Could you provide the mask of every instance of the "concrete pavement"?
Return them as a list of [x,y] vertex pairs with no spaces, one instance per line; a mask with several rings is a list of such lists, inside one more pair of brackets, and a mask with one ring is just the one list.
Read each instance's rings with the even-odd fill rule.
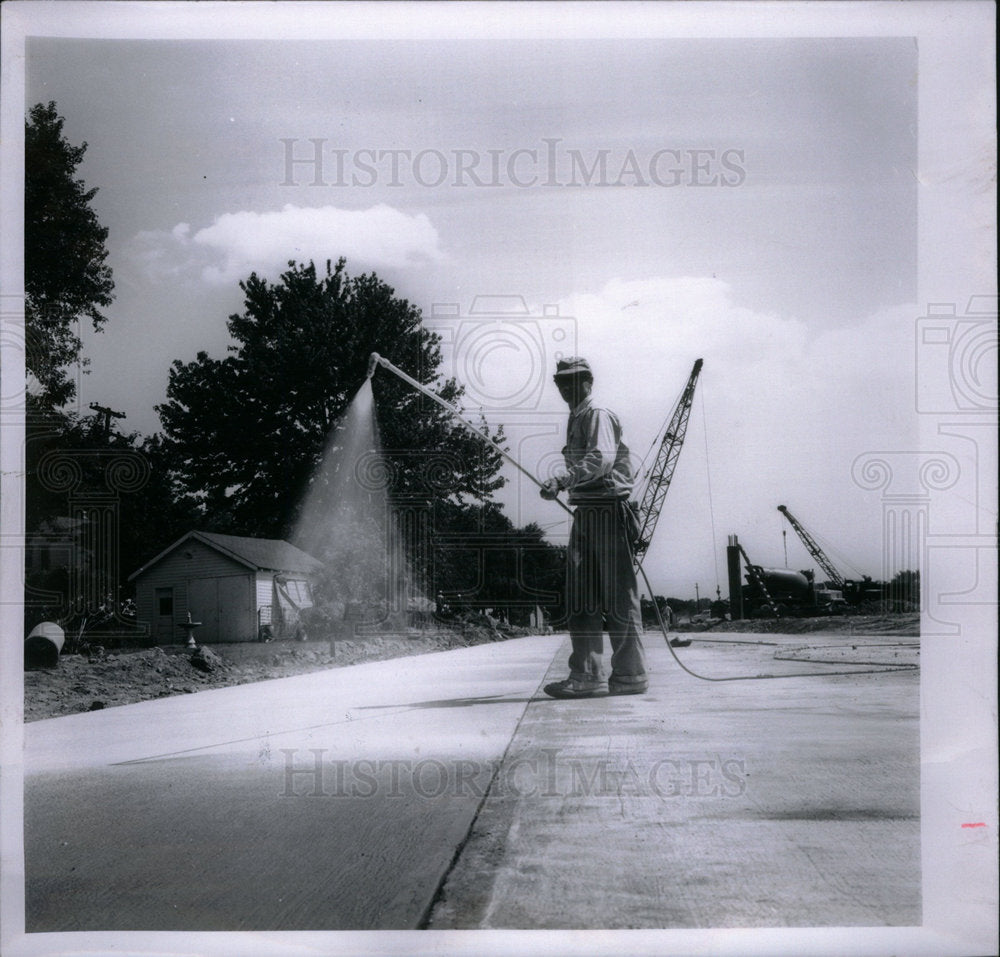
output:
[[[920,923],[918,680],[916,672],[711,684],[679,671],[662,641],[648,640],[654,680],[648,695],[556,703],[540,694],[541,683],[565,675],[566,644],[555,635],[362,665],[34,723],[26,727],[27,930],[242,930],[896,926]],[[694,670],[719,676],[831,669],[801,661],[774,661],[775,651],[842,641],[731,635],[677,652]],[[900,664],[900,643],[855,638],[856,659]]]
[[[505,772],[489,796],[428,923],[432,928],[649,928],[903,926],[921,923],[918,676],[915,670],[862,675],[712,683],[696,680],[677,669],[664,643],[648,642],[652,689],[644,696],[554,702],[543,699],[530,704],[505,761]],[[699,641],[677,653],[696,672],[716,677],[824,670],[809,659],[905,664],[917,662],[916,640],[846,639],[732,635]],[[558,654],[548,679],[560,677],[565,669]]]

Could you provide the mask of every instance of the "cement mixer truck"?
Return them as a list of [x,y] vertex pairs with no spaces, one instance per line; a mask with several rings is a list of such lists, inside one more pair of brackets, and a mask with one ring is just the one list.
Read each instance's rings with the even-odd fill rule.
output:
[[743,587],[743,608],[745,617],[769,617],[773,615],[772,605],[781,617],[802,617],[843,614],[847,611],[848,606],[841,591],[816,583],[813,571],[809,570],[796,571],[784,568],[767,568],[756,565],[746,573],[746,583]]
[[848,606],[841,591],[831,587],[829,583],[821,585],[816,583],[814,573],[810,570],[796,571],[785,568],[767,568],[751,562],[744,548],[735,535],[730,535],[727,549],[730,595],[730,612],[733,619],[773,617],[803,617],[844,614]]

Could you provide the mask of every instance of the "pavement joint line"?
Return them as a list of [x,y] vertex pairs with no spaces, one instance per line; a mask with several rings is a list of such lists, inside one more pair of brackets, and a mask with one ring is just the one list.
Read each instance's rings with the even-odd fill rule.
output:
[[[896,647],[903,648],[920,648],[919,642],[888,642],[877,644],[866,644],[864,648]],[[845,644],[827,644],[825,645],[809,645],[799,646],[816,650],[826,648],[835,648],[842,649],[848,646]]]
[[[875,666],[869,671],[853,671],[846,674],[880,673],[884,671],[904,671],[919,670],[918,663],[875,661],[851,661],[822,659],[807,656],[811,652],[817,652],[827,649],[845,650],[846,645],[817,645],[805,644],[788,647],[784,653],[775,653],[772,660],[779,661],[799,662],[811,664],[828,664],[844,667],[865,666]],[[866,650],[873,647],[886,647],[911,648],[915,646],[896,643],[890,643],[876,646],[866,646]],[[797,656],[803,652],[808,654],[801,657]]]
[[565,643],[561,643],[554,649],[552,657],[532,695],[525,703],[510,736],[499,761],[495,763],[490,780],[471,818],[467,829],[435,886],[428,903],[415,927],[418,931],[429,929],[434,910],[441,898],[445,887],[471,837],[480,816],[490,796],[500,771],[504,764],[530,706],[544,685],[547,676],[557,655],[562,651]]
[[[423,702],[407,706],[360,706],[364,708],[378,708],[383,709],[382,713],[349,718],[313,725],[265,732],[270,736],[276,736],[331,727],[344,724],[352,724],[422,710],[428,705]],[[229,745],[246,743],[260,738],[260,733],[246,737],[213,743],[196,747],[114,762],[109,766],[124,766],[160,760]],[[488,696],[489,703],[510,703],[518,699],[511,699],[504,695]],[[525,705],[534,699],[536,689],[531,698],[525,699]]]
[[[262,735],[258,733],[247,737],[217,742],[201,746],[121,761],[113,763],[109,766],[124,766],[144,763],[235,744],[239,744],[259,739]],[[348,718],[309,726],[264,732],[269,736],[281,736],[287,734],[332,727],[339,725],[368,721],[418,710],[420,708],[403,706],[386,714],[369,715],[356,718]]]
[[[750,645],[777,647],[786,647],[788,643],[768,641],[760,641],[733,639],[723,639],[693,639],[695,643]],[[875,644],[865,644],[866,648],[877,647],[920,647],[919,641],[911,642],[891,642]],[[856,637],[842,644],[818,645],[805,645],[801,647],[835,647],[839,648],[846,647],[847,642],[858,641]]]

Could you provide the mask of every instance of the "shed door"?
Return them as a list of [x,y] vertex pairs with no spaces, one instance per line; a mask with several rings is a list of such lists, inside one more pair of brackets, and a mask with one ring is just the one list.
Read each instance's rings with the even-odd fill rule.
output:
[[257,636],[255,602],[255,588],[251,589],[252,578],[247,575],[217,579],[219,600],[219,640],[223,642],[255,640]]
[[154,616],[153,627],[155,644],[170,644],[179,642],[183,633],[176,625],[174,591],[173,587],[157,587],[154,591]]
[[252,640],[256,639],[256,631],[249,575],[239,575],[219,578],[192,580],[188,582],[188,603],[193,619],[202,622],[202,626],[195,631],[195,640],[208,643]]

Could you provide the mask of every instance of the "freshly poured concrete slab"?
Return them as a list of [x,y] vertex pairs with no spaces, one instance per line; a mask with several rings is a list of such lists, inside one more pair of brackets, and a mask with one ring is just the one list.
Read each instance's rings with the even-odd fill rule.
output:
[[561,639],[534,637],[429,655],[371,663],[32,723],[25,728],[26,927],[28,931],[133,930],[403,929],[419,924],[458,846],[466,835],[489,782]]
[[[714,682],[698,680],[679,670],[664,643],[647,640],[653,679],[647,695],[572,701],[540,699],[529,706],[472,832],[430,917],[430,928],[686,928],[858,926],[911,926],[921,923],[918,676],[916,670],[849,675]],[[844,670],[904,666],[918,661],[914,640],[727,635],[677,651],[682,661],[696,673],[715,677],[841,670],[801,659],[838,660]],[[563,676],[562,654],[557,655],[549,679]]]

